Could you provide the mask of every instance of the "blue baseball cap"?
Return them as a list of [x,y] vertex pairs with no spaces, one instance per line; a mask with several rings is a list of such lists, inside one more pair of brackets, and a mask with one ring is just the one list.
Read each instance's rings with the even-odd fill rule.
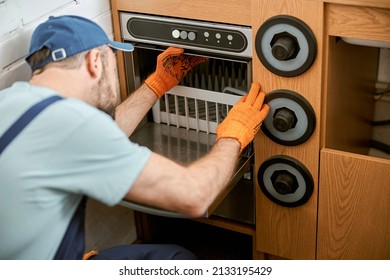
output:
[[65,59],[81,52],[89,50],[103,45],[107,45],[114,49],[129,52],[133,51],[135,47],[131,44],[113,41],[110,40],[102,28],[94,22],[85,18],[77,16],[67,16],[50,17],[48,20],[38,26],[32,34],[31,42],[27,59],[33,54],[46,46],[51,52],[47,59],[36,65],[30,65],[33,71],[38,68],[42,67],[48,63]]

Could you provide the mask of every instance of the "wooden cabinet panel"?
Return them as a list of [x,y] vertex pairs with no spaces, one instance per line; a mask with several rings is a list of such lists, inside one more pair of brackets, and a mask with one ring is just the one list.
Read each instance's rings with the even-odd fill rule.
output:
[[111,1],[115,3],[118,10],[168,16],[194,19],[243,25],[251,26],[251,9],[250,9],[252,0],[216,0],[212,1],[206,0],[189,1],[177,0],[149,0],[137,1],[119,0]]
[[255,52],[253,56],[253,79],[260,82],[264,91],[268,92],[279,89],[286,89],[294,91],[305,97],[311,105],[316,113],[317,123],[316,129],[308,141],[298,146],[285,146],[277,144],[260,132],[255,139],[255,169],[257,173],[262,163],[271,156],[280,155],[287,155],[296,159],[308,168],[314,180],[314,191],[308,202],[301,206],[294,208],[280,206],[270,201],[261,191],[257,183],[256,208],[256,239],[258,251],[290,259],[315,259],[317,214],[317,177],[318,179],[320,118],[322,50],[323,4],[319,2],[300,0],[264,0],[262,1],[253,1],[253,40],[255,40],[256,33],[262,24],[270,18],[277,15],[288,15],[298,18],[307,24],[315,35],[317,42],[317,56],[312,66],[307,72],[295,77],[282,77],[272,73],[263,66]]
[[390,160],[375,158],[327,149],[322,149],[321,154],[320,181],[318,222],[318,242],[317,259],[390,259]]
[[[390,42],[390,9],[375,8],[367,7],[359,7],[334,4],[325,5],[325,13],[327,33],[330,35],[378,41]],[[390,0],[388,6],[390,8]]]

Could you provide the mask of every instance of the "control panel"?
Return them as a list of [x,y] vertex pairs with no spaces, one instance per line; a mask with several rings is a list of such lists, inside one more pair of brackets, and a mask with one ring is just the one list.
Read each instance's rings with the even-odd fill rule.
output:
[[252,57],[251,40],[252,33],[250,27],[223,24],[183,19],[170,18],[128,13],[121,13],[121,23],[123,39],[133,43],[145,43],[163,45],[172,45],[192,49],[207,50],[215,52],[220,52],[229,53],[241,56]]
[[173,38],[177,39],[181,42],[188,40],[189,42],[193,42],[198,45],[210,47],[222,48],[233,51],[238,51],[245,48],[247,43],[244,37],[240,34],[235,31],[215,30],[211,30],[197,27],[192,29],[180,27],[174,28],[174,26],[171,34]]

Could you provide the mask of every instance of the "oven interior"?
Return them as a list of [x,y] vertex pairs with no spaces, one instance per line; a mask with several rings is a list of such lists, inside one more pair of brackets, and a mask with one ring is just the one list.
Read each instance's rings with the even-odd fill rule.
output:
[[[214,143],[216,138],[215,131],[217,126],[225,117],[234,104],[247,92],[251,82],[251,60],[229,56],[185,49],[185,54],[206,56],[209,60],[197,66],[175,87],[161,98],[153,107],[130,138],[131,140],[173,160],[185,164],[189,163],[200,158],[208,152]],[[205,216],[213,215],[249,224],[255,224],[254,189],[252,177],[253,148],[250,144],[241,154],[235,173],[225,192],[221,195],[209,209]],[[125,55],[126,78],[129,94],[139,87],[150,74],[155,70],[157,57],[166,47],[154,45],[130,42],[136,46],[134,51]],[[175,214],[155,209],[158,215],[172,217],[183,217]],[[145,208],[124,202],[123,205],[145,212],[149,212]]]

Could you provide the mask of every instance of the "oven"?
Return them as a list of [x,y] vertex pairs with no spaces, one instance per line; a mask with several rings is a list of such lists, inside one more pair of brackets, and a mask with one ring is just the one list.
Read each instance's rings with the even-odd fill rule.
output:
[[[167,17],[121,12],[120,21],[122,40],[134,44],[134,52],[125,54],[125,65],[127,89],[129,94],[139,87],[143,82],[155,69],[157,56],[169,46],[183,47],[185,54],[207,57],[208,61],[194,68],[179,84],[158,100],[131,137],[131,140],[173,160],[185,164],[198,159],[207,153],[216,140],[216,128],[239,98],[247,92],[252,81],[252,31],[250,27]],[[228,186],[210,207],[204,217],[213,215],[253,225],[255,224],[255,210],[253,174],[253,146],[249,145],[241,154],[235,172]],[[122,205],[144,213],[170,217],[186,217],[180,214],[123,200]]]

